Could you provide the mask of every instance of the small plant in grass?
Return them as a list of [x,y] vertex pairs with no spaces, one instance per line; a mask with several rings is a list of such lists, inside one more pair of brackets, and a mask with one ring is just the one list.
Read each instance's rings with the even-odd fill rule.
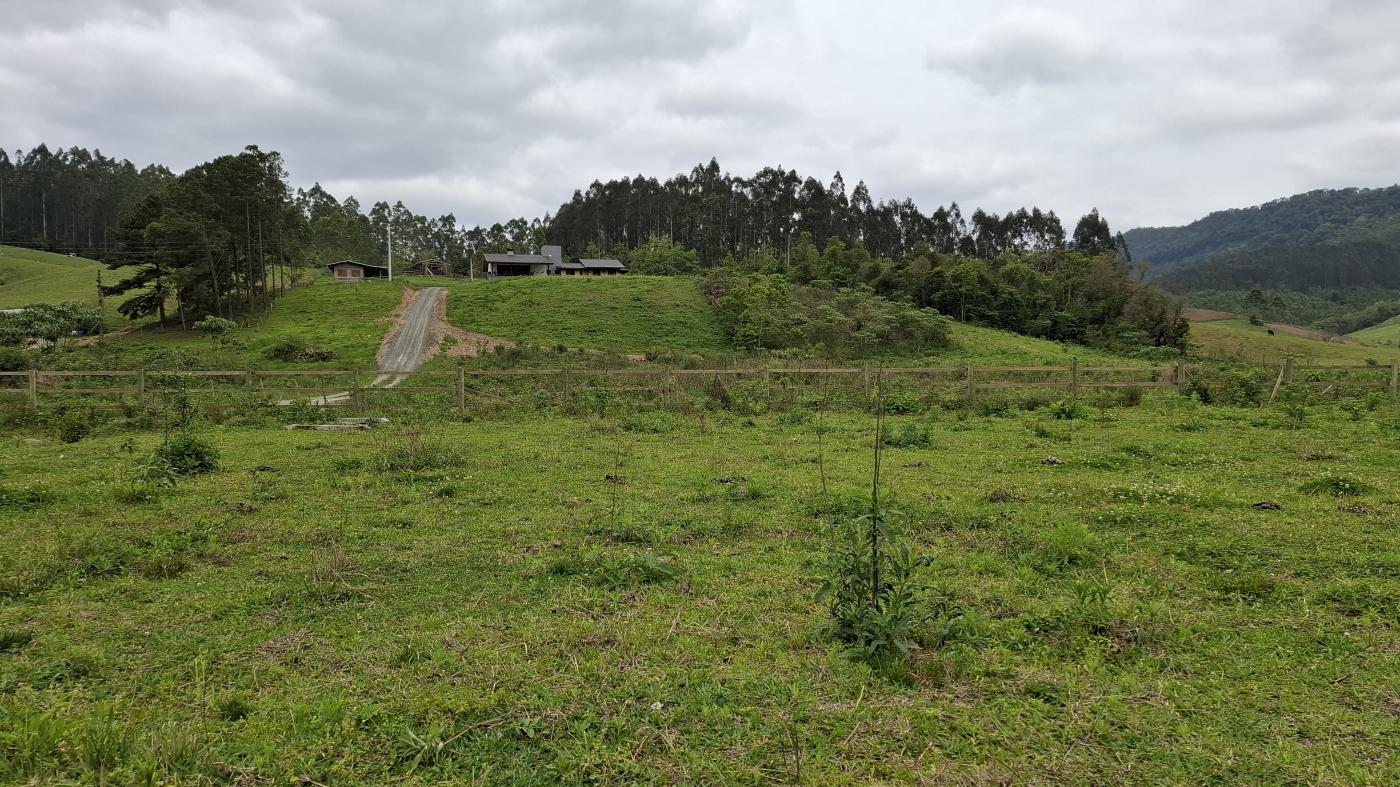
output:
[[93,421],[92,414],[86,410],[73,409],[64,413],[53,422],[53,428],[55,436],[64,443],[76,443],[91,435],[93,428]]
[[215,706],[215,715],[221,720],[230,722],[239,721],[251,715],[254,709],[253,705],[246,695],[239,693],[234,693],[219,700]]
[[883,435],[884,446],[896,448],[921,448],[928,447],[932,442],[931,437],[927,429],[915,423],[906,423],[899,428],[890,430]]
[[1326,475],[1306,482],[1299,487],[1300,491],[1306,494],[1317,495],[1327,495],[1338,497],[1358,496],[1376,491],[1371,485],[1351,477],[1335,475]]
[[1307,409],[1301,402],[1284,402],[1281,406],[1284,417],[1283,426],[1287,429],[1294,430],[1304,428],[1307,423]]
[[187,431],[182,431],[170,437],[156,449],[153,458],[164,462],[176,476],[184,477],[214,472],[219,468],[219,452],[211,443]]
[[882,668],[899,668],[918,645],[921,628],[931,616],[919,597],[924,589],[915,579],[916,571],[929,563],[929,558],[916,555],[894,521],[898,514],[880,506],[880,470],[884,443],[882,398],[877,390],[872,482],[868,513],[838,522],[836,541],[825,562],[825,577],[814,598],[827,604],[832,618],[821,626],[823,633],[846,645],[849,653]]
[[208,316],[190,326],[196,331],[209,337],[215,349],[222,349],[227,342],[229,337],[238,326],[234,321],[214,316]]
[[0,630],[0,653],[4,653],[13,651],[17,651],[30,643],[34,639],[34,635],[31,631],[5,629],[7,630]]
[[1082,404],[1075,400],[1060,400],[1050,404],[1049,411],[1052,417],[1057,420],[1078,420],[1087,417],[1088,409]]

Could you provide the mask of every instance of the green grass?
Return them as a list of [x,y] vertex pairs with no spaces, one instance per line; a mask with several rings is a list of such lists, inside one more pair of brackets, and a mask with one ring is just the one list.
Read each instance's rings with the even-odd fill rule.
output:
[[1353,338],[1361,340],[1369,343],[1386,347],[1387,351],[1395,352],[1396,345],[1400,343],[1400,317],[1394,317],[1382,323],[1348,334]]
[[527,277],[455,284],[448,301],[448,320],[460,328],[511,340],[545,346],[562,345],[627,353],[669,350],[706,354],[722,350],[726,344],[719,322],[690,277],[617,276],[613,277]]
[[[134,272],[134,268],[107,269],[102,263],[89,259],[8,246],[0,246],[0,308],[15,308],[35,303],[49,303],[65,301],[77,301],[93,304],[97,303],[96,278],[100,271],[104,284],[111,285]],[[124,327],[130,322],[117,312],[117,307],[127,296],[104,298],[104,303],[109,329]]]
[[1190,341],[1199,346],[1198,352],[1209,357],[1238,359],[1254,363],[1279,364],[1286,355],[1291,355],[1306,364],[1358,364],[1373,360],[1387,366],[1390,358],[1398,353],[1395,349],[1321,341],[1277,332],[1271,337],[1266,327],[1251,325],[1246,319],[1228,319],[1191,324]]
[[[352,285],[336,284],[322,277],[311,286],[291,289],[275,302],[269,316],[236,329],[227,348],[215,349],[208,338],[195,332],[171,328],[142,330],[107,339],[98,347],[82,348],[79,352],[88,357],[91,368],[135,368],[153,353],[171,350],[197,354],[205,366],[223,368],[375,369],[377,350],[391,324],[388,319],[401,300],[403,289],[399,283],[369,282]],[[337,354],[333,360],[313,363],[292,363],[266,358],[264,350],[287,339],[298,339],[310,346],[329,348]]]
[[[537,411],[423,424],[423,433],[289,433],[275,427],[207,427],[225,469],[184,483],[154,503],[120,503],[130,436],[139,458],[159,435],[109,433],[67,446],[0,442],[0,483],[19,504],[0,515],[0,780],[41,783],[106,780],[196,783],[750,783],[792,781],[797,753],[807,783],[1395,783],[1400,585],[1396,440],[1400,408],[1388,404],[1356,421],[1333,405],[1312,407],[1305,428],[1285,430],[1282,412],[1203,407],[1166,394],[1134,409],[1093,410],[1087,420],[1056,421],[1043,411],[891,418],[928,429],[930,447],[891,449],[885,457],[887,492],[908,515],[910,538],[935,559],[923,578],[963,616],[921,651],[904,679],[881,678],[812,634],[826,613],[811,599],[830,521],[820,491],[813,419],[667,414],[632,432]],[[828,417],[824,459],[834,502],[868,495],[871,418],[838,413]],[[1341,498],[1304,492],[1315,478],[1353,479],[1363,494]],[[712,479],[743,476],[742,489]]]

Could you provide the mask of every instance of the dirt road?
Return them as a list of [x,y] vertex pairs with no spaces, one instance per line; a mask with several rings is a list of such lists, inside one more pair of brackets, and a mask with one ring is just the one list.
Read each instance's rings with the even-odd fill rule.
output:
[[[394,331],[388,347],[383,353],[378,364],[380,372],[410,372],[416,370],[428,355],[439,335],[436,326],[438,319],[439,305],[447,296],[447,287],[428,287],[418,291]],[[388,387],[396,385],[404,379],[404,375],[382,374],[370,385]]]

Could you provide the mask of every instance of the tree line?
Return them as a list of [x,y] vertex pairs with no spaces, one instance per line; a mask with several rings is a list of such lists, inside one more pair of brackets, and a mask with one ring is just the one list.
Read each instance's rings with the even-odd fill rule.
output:
[[849,246],[858,243],[876,257],[901,258],[923,246],[938,253],[993,259],[1006,252],[1048,252],[1072,246],[1093,254],[1121,246],[1121,238],[1110,234],[1095,210],[1090,221],[1081,221],[1070,238],[1055,211],[1023,208],[1000,215],[977,209],[967,216],[956,202],[925,215],[910,198],[875,201],[863,180],[849,191],[839,170],[827,184],[782,167],[765,167],[748,179],[728,174],[715,160],[662,181],[641,175],[592,183],[587,190],[580,190],[552,216],[545,216],[546,235],[568,252],[582,254],[587,249],[621,258],[659,235],[695,251],[702,266],[715,267],[728,258],[766,250],[786,255],[796,240],[804,234],[820,247],[835,239]]

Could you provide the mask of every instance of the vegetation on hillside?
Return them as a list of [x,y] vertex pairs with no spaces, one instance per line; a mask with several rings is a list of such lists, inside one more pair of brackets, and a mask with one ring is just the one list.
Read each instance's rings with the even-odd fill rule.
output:
[[1164,286],[1175,292],[1261,288],[1295,290],[1372,288],[1400,290],[1400,246],[1370,242],[1358,243],[1348,242],[1312,246],[1270,247],[1226,253],[1169,274],[1163,278]]
[[1189,293],[1185,298],[1191,307],[1224,311],[1268,321],[1314,327],[1339,334],[1347,334],[1384,321],[1400,313],[1400,289],[1389,290],[1368,288],[1329,289],[1321,288],[1307,291],[1256,288],[1224,290],[1203,290]]
[[[1400,240],[1400,186],[1372,189],[1316,190],[1252,207],[1219,211],[1181,227],[1142,227],[1125,233],[1124,238],[1134,258],[1151,263],[1157,272],[1165,273],[1189,267],[1223,254],[1317,246],[1331,242],[1394,245],[1390,241]],[[1274,281],[1247,282],[1245,286],[1278,286]]]

